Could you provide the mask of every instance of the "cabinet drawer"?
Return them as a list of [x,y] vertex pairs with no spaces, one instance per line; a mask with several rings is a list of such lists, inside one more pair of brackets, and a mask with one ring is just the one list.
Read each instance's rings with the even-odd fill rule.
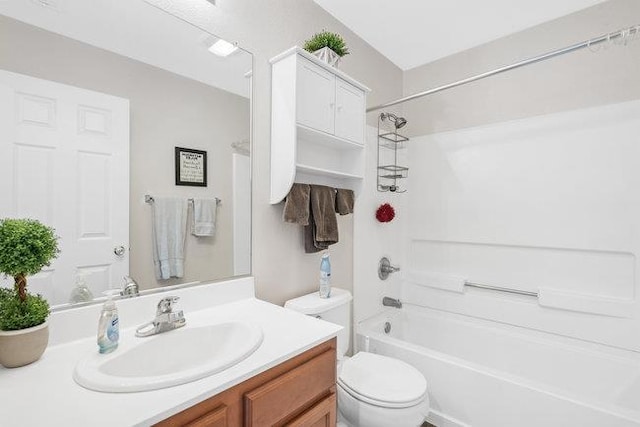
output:
[[281,376],[245,394],[244,400],[245,414],[245,427],[259,427],[280,425],[288,418],[297,414],[302,410],[330,393],[335,384],[336,378],[336,353],[334,349],[321,354]]
[[336,424],[337,404],[336,397],[336,393],[334,392],[292,421],[286,424],[285,427],[334,427]]
[[227,407],[223,405],[214,410],[188,423],[184,424],[184,427],[228,427],[227,416]]

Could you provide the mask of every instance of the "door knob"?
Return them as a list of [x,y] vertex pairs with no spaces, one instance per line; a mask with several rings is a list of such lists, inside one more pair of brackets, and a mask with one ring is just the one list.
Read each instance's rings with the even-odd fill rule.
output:
[[124,256],[124,255],[126,251],[125,247],[121,245],[114,248],[114,251],[113,251],[115,255],[120,257]]

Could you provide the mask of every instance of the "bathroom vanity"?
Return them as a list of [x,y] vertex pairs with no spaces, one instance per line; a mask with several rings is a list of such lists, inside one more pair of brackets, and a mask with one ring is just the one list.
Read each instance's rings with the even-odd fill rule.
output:
[[252,427],[277,425],[296,426],[334,426],[336,422],[336,362],[336,340],[332,339],[305,352],[289,360],[161,422],[157,426],[166,427],[170,426],[211,427],[243,426]]
[[[172,290],[170,294],[180,296],[179,308],[183,310],[188,325],[165,334],[179,334],[188,330],[226,322],[246,322],[261,326],[263,339],[259,347],[245,359],[215,374],[179,385],[142,392],[99,392],[82,387],[73,380],[73,373],[79,362],[97,352],[95,336],[100,304],[52,313],[49,320],[51,333],[49,346],[41,360],[20,369],[0,369],[0,400],[15,416],[3,416],[2,427],[43,425],[142,426],[154,425],[167,426],[228,426],[301,425],[324,426],[334,425],[336,413],[335,382],[336,336],[341,327],[255,299],[253,278],[246,277],[218,283]],[[168,293],[164,292],[117,301],[121,325],[120,345],[113,355],[125,356],[149,339],[134,337],[135,327],[152,319],[158,301]],[[148,364],[161,362],[173,352],[163,349],[149,359]]]

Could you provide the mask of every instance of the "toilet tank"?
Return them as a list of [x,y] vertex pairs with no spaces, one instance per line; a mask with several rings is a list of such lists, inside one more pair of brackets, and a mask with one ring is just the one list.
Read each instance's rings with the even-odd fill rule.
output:
[[339,358],[345,355],[349,347],[351,324],[351,303],[352,297],[349,291],[342,289],[332,287],[330,298],[319,298],[319,292],[312,293],[287,301],[283,307],[311,316],[330,322],[344,327],[337,335],[337,354]]

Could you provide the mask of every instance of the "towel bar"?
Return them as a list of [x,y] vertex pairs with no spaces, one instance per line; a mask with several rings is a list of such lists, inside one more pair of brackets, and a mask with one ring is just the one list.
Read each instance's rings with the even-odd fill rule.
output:
[[[150,195],[146,194],[148,195],[145,195],[145,203],[150,203],[148,204],[154,203],[154,198]],[[215,200],[217,204],[220,204],[222,200],[217,197],[215,197]],[[193,203],[194,199],[193,198],[189,198],[188,201],[191,203]]]
[[518,289],[508,288],[478,283],[473,282],[465,281],[464,285],[470,287],[496,291],[499,292],[509,293],[528,296],[534,297],[538,298],[538,292],[520,290]]

